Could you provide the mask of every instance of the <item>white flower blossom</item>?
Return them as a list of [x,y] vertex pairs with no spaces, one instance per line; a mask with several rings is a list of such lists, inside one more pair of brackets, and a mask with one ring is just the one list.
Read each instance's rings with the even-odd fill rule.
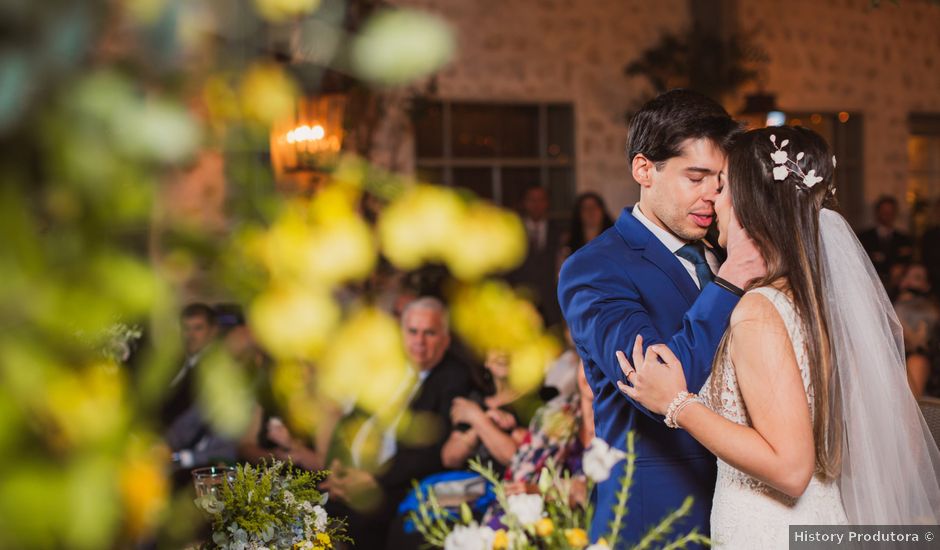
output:
[[295,502],[295,498],[291,491],[287,490],[283,490],[283,499],[285,503],[289,506],[292,506]]
[[489,526],[479,526],[474,523],[467,526],[458,525],[447,535],[444,546],[445,550],[491,550],[495,532]]
[[811,170],[803,177],[803,184],[811,188],[818,182],[822,181],[822,177],[820,177],[815,175],[815,170]]
[[605,544],[598,543],[594,543],[586,547],[585,550],[609,550],[609,546]]
[[603,482],[609,478],[612,467],[618,462],[626,458],[626,453],[618,449],[610,447],[603,439],[595,437],[592,441],[588,450],[584,453],[582,465],[583,470],[588,477],[596,482]]
[[775,180],[780,181],[785,180],[789,173],[789,169],[785,165],[776,166],[773,170],[773,176]]
[[326,512],[321,506],[317,505],[313,507],[313,513],[315,517],[314,524],[315,529],[321,532],[325,531],[327,526],[328,516]]
[[771,154],[771,158],[773,159],[774,163],[779,165],[787,162],[788,158],[788,153],[782,150],[778,150]]
[[516,517],[520,524],[527,526],[533,524],[539,520],[542,516],[544,505],[543,497],[538,494],[518,494],[507,497],[508,512]]

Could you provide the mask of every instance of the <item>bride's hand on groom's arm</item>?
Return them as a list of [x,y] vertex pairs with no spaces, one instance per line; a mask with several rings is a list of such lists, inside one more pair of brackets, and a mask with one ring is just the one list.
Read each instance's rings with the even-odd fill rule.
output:
[[618,381],[617,383],[620,390],[632,399],[655,414],[664,414],[679,392],[687,391],[687,384],[681,363],[667,346],[660,344],[649,346],[644,356],[641,336],[637,336],[632,352],[633,364],[632,366],[623,351],[616,351],[617,359],[624,374],[631,385]]
[[763,277],[766,273],[766,267],[763,257],[746,230],[742,228],[733,212],[728,227],[728,233],[726,242],[727,258],[718,271],[717,275],[734,285],[743,289],[753,280]]

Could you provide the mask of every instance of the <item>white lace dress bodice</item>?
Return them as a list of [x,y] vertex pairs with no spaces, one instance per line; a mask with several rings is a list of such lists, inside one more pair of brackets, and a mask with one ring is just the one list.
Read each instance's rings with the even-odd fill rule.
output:
[[[789,525],[824,524],[846,524],[847,520],[837,483],[824,481],[815,475],[803,495],[796,499],[788,496],[726,463],[719,458],[717,479],[711,518],[711,535],[714,548],[743,549],[748,548],[775,549],[788,547]],[[725,350],[716,369],[704,384],[701,393],[702,400],[715,412],[740,425],[751,426],[747,410],[738,385],[735,371],[729,351]],[[788,295],[772,287],[760,287],[749,292],[761,294],[774,304],[784,322],[793,346],[812,414],[814,389],[811,382],[802,326]],[[720,395],[712,396],[713,376],[720,376]]]

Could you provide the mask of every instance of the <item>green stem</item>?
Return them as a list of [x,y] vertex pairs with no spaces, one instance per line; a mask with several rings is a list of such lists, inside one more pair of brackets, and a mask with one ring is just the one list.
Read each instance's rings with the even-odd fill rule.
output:
[[647,550],[655,542],[663,539],[671,530],[676,521],[685,516],[689,513],[694,499],[689,495],[684,501],[680,508],[669,514],[657,525],[647,533],[639,543],[635,546],[633,550]]
[[636,458],[635,449],[634,433],[632,431],[627,434],[626,451],[626,464],[624,474],[621,480],[621,487],[618,493],[618,501],[616,506],[614,519],[611,523],[611,532],[608,540],[610,548],[616,548],[616,544],[618,540],[623,520],[627,513],[627,503],[632,483],[635,470],[635,462]]
[[698,533],[694,528],[691,532],[679,538],[665,546],[660,550],[675,550],[686,547],[690,543],[698,543],[704,546],[711,546],[711,540],[707,537]]

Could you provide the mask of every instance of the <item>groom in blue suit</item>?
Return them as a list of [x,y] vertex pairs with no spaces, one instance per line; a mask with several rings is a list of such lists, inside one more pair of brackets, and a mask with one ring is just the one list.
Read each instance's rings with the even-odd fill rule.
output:
[[[625,526],[620,534],[620,543],[635,543],[655,524],[680,506],[687,495],[695,498],[691,513],[675,527],[678,534],[695,528],[707,536],[715,476],[715,457],[684,431],[666,427],[661,416],[652,414],[618,389],[617,381],[629,383],[618,364],[615,351],[625,350],[628,358],[637,335],[642,335],[644,346],[666,343],[681,360],[690,391],[698,391],[709,375],[714,354],[745,284],[763,273],[763,263],[755,247],[741,231],[729,240],[727,261],[719,265],[720,252],[703,242],[714,217],[714,201],[722,186],[726,149],[739,127],[719,104],[688,90],[672,90],[647,103],[632,120],[628,141],[632,175],[640,186],[640,202],[623,210],[615,225],[570,256],[561,269],[558,297],[594,395],[595,434],[614,447],[624,449],[628,431],[636,434],[636,467]],[[608,535],[624,465],[621,461],[606,480],[596,487],[591,539]]]

